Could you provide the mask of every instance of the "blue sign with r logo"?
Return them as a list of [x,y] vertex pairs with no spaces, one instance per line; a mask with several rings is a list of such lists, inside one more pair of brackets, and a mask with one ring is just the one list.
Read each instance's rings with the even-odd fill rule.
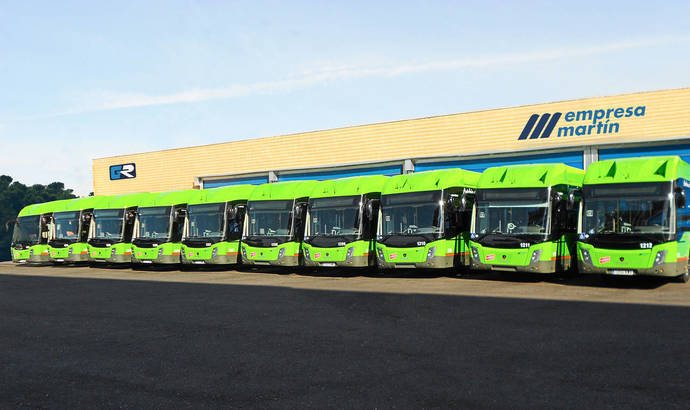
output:
[[110,166],[110,180],[131,179],[136,177],[136,168],[134,163],[125,164],[117,165]]

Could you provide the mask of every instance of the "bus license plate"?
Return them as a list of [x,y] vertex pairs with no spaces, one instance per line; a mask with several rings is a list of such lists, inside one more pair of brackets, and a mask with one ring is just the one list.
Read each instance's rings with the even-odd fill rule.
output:
[[629,276],[633,276],[634,275],[634,271],[632,270],[612,270],[611,273],[613,275]]
[[203,261],[193,261],[194,264],[205,264],[205,262]]
[[148,264],[152,264],[153,262],[150,260],[142,260],[142,263]]
[[320,265],[326,267],[335,267],[336,265],[335,263],[331,262],[323,262],[325,263],[321,263]]

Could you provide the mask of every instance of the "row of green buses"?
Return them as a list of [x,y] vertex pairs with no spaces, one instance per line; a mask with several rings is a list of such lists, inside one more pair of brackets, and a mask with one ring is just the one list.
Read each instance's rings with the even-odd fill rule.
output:
[[675,156],[606,160],[595,163],[585,171],[561,164],[499,166],[477,173],[456,168],[392,176],[366,176],[320,181],[304,181],[232,186],[211,189],[80,198],[27,206],[19,214],[12,238],[12,260],[22,263],[72,263],[83,262],[116,264],[187,265],[230,264],[321,267],[377,267],[387,269],[423,268],[436,269],[467,267],[472,269],[540,273],[576,272],[609,275],[650,275],[676,277],[687,282],[690,250],[690,208],[685,204],[690,186],[690,165]]

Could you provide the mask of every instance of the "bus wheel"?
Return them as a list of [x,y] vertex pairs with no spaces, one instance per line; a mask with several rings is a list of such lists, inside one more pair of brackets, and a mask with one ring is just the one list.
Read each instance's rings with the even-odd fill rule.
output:
[[690,279],[690,275],[686,270],[686,272],[676,277],[677,280],[682,283],[687,283]]

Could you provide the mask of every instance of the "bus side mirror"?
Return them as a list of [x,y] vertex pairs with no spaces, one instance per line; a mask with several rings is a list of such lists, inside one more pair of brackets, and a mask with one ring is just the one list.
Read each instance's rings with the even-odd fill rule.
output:
[[13,224],[17,223],[17,219],[15,218],[16,219],[11,219],[6,222],[5,227],[6,231],[9,231],[9,228],[11,224]]
[[570,189],[568,196],[567,205],[569,209],[574,209],[575,205],[580,199],[582,195],[582,191],[581,188]]
[[675,197],[676,207],[679,208],[684,208],[686,204],[686,196],[685,191],[681,188],[679,187],[675,189]]
[[299,203],[295,205],[294,212],[295,218],[301,220],[304,218],[306,211],[307,204],[305,203]]
[[464,192],[460,198],[460,204],[459,211],[466,211],[468,207],[469,202],[468,193],[466,192]]
[[365,210],[366,217],[369,221],[373,221],[378,211],[380,204],[380,200],[376,199],[371,199],[367,201],[367,202]]
[[227,219],[229,220],[233,220],[237,218],[238,214],[238,210],[237,206],[235,206],[229,205],[227,211]]
[[445,204],[446,210],[450,213],[454,213],[458,211],[459,210],[457,205],[456,204],[457,199],[458,201],[459,195],[455,194],[450,194],[447,199]]

